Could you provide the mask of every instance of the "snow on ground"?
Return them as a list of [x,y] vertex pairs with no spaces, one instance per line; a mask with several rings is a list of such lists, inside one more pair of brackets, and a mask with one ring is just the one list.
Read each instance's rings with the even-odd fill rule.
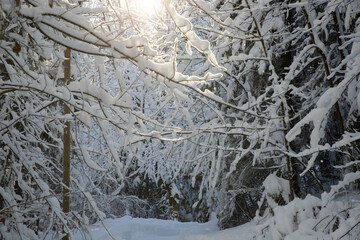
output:
[[255,234],[256,232],[256,226],[253,221],[239,226],[238,227],[230,228],[225,230],[212,232],[210,233],[206,233],[195,235],[197,234],[187,236],[184,240],[233,240],[237,239],[244,240],[251,240]]
[[[219,240],[217,239],[226,240],[240,239],[244,240],[251,239],[255,232],[255,225],[250,223],[235,228],[219,231],[216,219],[206,223],[197,223],[191,222],[183,223],[175,221],[154,219],[149,219],[133,218],[129,216],[116,219],[106,219],[104,222],[112,236],[117,240]],[[97,223],[89,227],[94,240],[111,240],[111,238],[101,223]],[[83,239],[81,233],[75,234],[75,239],[78,240]]]

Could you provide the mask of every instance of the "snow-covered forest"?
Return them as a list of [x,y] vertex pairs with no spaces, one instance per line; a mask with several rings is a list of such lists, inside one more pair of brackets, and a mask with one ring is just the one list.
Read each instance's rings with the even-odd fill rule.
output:
[[216,219],[219,229],[231,228],[250,222],[253,230],[249,239],[360,239],[360,0],[0,0],[0,239],[75,239],[75,231],[80,239],[91,239],[90,225],[96,223],[105,225],[112,218],[130,217],[204,223]]

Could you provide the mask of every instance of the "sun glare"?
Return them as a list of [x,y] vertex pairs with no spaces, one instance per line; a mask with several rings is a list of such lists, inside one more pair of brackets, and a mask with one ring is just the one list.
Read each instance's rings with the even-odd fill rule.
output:
[[163,4],[162,6],[161,0],[128,0],[129,3],[131,7],[132,8],[136,11],[141,14],[143,14],[149,17],[151,17],[159,13],[163,8]]

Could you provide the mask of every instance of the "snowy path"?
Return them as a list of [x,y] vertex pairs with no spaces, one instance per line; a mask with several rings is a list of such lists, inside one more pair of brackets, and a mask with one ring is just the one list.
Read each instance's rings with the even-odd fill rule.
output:
[[[106,219],[105,223],[111,233],[116,240],[219,240],[217,239],[226,240],[240,239],[245,240],[250,239],[255,230],[254,226],[246,224],[236,228],[228,229],[220,232],[214,220],[207,223],[196,223],[192,222],[186,223],[182,223],[173,221],[153,219],[146,219],[132,218],[128,216],[119,219]],[[99,223],[91,226],[90,229],[94,240],[112,240],[102,225]],[[82,239],[81,235],[78,232],[75,236],[76,240]]]

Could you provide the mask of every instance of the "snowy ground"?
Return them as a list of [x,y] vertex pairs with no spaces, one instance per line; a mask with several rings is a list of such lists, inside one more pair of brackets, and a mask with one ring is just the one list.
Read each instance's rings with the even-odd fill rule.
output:
[[[126,217],[115,219],[106,219],[104,222],[112,236],[117,240],[220,240],[228,240],[239,239],[244,240],[251,239],[255,231],[255,226],[251,224],[247,224],[234,228],[221,231],[220,232],[216,224],[217,220],[214,220],[207,223],[193,223],[195,222],[183,223],[173,221],[153,219],[146,219],[132,218],[126,215]],[[110,240],[112,239],[100,222],[91,226],[90,229],[94,240]],[[83,239],[80,233],[75,234],[75,239],[78,240]]]

